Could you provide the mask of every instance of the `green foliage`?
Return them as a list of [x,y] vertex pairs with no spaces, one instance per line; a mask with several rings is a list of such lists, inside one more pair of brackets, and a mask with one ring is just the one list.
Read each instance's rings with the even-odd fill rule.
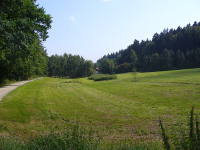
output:
[[49,56],[48,65],[48,74],[49,76],[66,77],[76,78],[79,77],[86,77],[92,75],[94,72],[94,64],[90,61],[86,60],[79,56],[73,55],[64,54],[63,56],[54,55],[50,57]]
[[117,72],[123,73],[130,72],[132,68],[132,64],[128,63],[122,63],[124,64],[120,64],[117,69]]
[[113,60],[105,58],[106,59],[102,59],[101,62],[98,63],[99,68],[102,73],[107,73],[111,74],[114,73],[114,72],[116,68],[115,62]]
[[9,79],[21,80],[29,78],[34,75],[42,75],[46,74],[47,56],[42,45],[42,41],[46,40],[48,36],[48,32],[47,31],[50,27],[51,21],[51,17],[45,13],[45,10],[37,5],[35,0],[11,0],[9,1],[5,0],[1,0],[0,3],[1,8],[0,11],[0,33],[1,31],[0,38],[0,68],[1,72],[0,76],[0,80]]
[[117,76],[116,75],[102,74],[96,74],[91,76],[87,79],[91,80],[98,81],[110,80],[117,79]]
[[132,63],[132,70],[136,68],[137,62],[138,60],[136,52],[132,49],[130,51],[130,56],[129,54],[130,60],[131,65]]
[[[200,22],[198,23],[195,22],[192,26],[190,24],[183,28],[178,27],[177,29],[172,29],[168,30],[168,28],[159,34],[154,34],[152,40],[148,40],[139,42],[140,41],[135,40],[134,43],[129,46],[124,50],[115,53],[109,54],[98,60],[97,63],[102,73],[114,73],[112,72],[118,73],[131,72],[134,67],[140,72],[157,71],[166,70],[170,70],[188,68],[196,68],[200,67],[200,43],[196,41],[200,41]],[[109,67],[108,62],[112,62],[112,64],[115,64],[114,70],[110,71]]]

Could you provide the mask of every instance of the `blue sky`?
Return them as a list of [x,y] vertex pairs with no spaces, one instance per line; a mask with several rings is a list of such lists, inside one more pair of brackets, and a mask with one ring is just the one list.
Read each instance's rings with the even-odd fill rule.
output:
[[189,23],[193,23],[195,21],[200,22],[200,0],[38,0],[39,5],[45,8],[46,12],[50,14],[53,18],[52,28],[49,32],[49,39],[43,44],[47,48],[48,55],[68,53],[80,55],[87,59],[95,61],[106,54],[124,49],[134,41],[134,39],[142,40],[151,39],[154,33],[160,32],[165,28],[176,28],[180,25],[182,27]]

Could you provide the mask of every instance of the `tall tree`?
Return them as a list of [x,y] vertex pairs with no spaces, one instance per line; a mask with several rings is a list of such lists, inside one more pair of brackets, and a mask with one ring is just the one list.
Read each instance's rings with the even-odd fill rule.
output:
[[102,59],[100,63],[99,61],[99,67],[101,72],[103,73],[107,73],[111,74],[114,73],[114,72],[116,68],[115,62],[111,59],[104,58],[106,59]]
[[130,51],[130,56],[129,54],[130,60],[131,65],[132,63],[132,70],[136,70],[136,67],[138,59],[136,54],[134,50],[132,48]]
[[[15,79],[17,80],[26,79],[33,75],[38,73],[38,71],[34,71],[36,67],[44,67],[45,63],[46,54],[43,47],[41,46],[41,42],[45,40],[49,36],[47,31],[51,26],[51,17],[45,13],[44,9],[38,6],[35,0],[0,0],[0,33],[1,31],[0,38],[0,68],[3,73],[0,74],[0,80],[7,78]],[[42,59],[33,59],[38,52],[42,55],[37,55]],[[41,69],[38,70],[43,71]]]

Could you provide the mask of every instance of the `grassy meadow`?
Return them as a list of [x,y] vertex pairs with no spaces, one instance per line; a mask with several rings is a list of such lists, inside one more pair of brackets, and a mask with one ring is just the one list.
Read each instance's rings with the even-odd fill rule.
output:
[[104,139],[120,139],[129,138],[150,140],[160,140],[160,132],[158,124],[159,116],[167,127],[170,135],[179,128],[182,122],[187,123],[188,118],[187,116],[192,106],[195,106],[196,112],[199,113],[200,103],[200,69],[187,69],[185,70],[169,71],[146,73],[137,73],[136,78],[134,73],[118,74],[116,80],[102,81],[95,82],[86,78],[75,79],[43,78],[27,84],[15,90],[5,97],[0,103],[0,135],[10,135],[19,137],[25,139],[36,136],[40,133],[46,133],[55,130],[60,130],[77,123],[82,126],[95,129]]

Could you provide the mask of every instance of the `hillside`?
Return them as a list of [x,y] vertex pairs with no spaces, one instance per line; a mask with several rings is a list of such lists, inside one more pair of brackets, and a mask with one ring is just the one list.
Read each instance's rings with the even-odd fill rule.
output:
[[158,129],[158,117],[161,117],[167,124],[173,121],[174,124],[178,123],[182,120],[185,120],[188,113],[192,106],[200,108],[199,99],[200,101],[200,79],[199,77],[200,69],[187,69],[189,70],[166,71],[162,72],[142,73],[137,73],[137,81],[134,80],[134,73],[118,74],[118,79],[109,81],[94,82],[86,78],[72,79],[44,78],[33,82],[19,88],[6,96],[0,104],[0,130],[2,135],[9,134],[26,138],[30,136],[36,135],[41,132],[49,131],[54,128],[60,130],[67,126],[69,126],[78,122],[81,125],[89,127],[95,127],[104,137],[115,138],[122,138],[130,136],[137,137],[153,138],[157,139],[159,130]]
[[194,24],[189,24],[183,28],[179,26],[175,29],[165,29],[160,33],[155,33],[151,39],[143,40],[142,41],[134,40],[133,44],[130,45],[126,48],[115,53],[107,54],[97,61],[97,65],[102,73],[120,73],[131,72],[135,70],[142,72],[161,71],[181,69],[194,68],[199,68],[200,62],[199,63],[200,51],[200,23],[194,22]]

